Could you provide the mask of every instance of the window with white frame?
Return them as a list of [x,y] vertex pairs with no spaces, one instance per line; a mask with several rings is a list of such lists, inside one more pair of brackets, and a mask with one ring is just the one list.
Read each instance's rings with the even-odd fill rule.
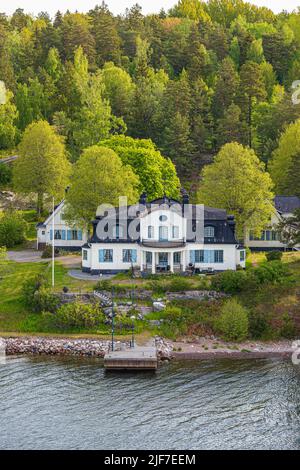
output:
[[126,263],[136,263],[137,261],[137,250],[135,249],[123,249],[123,262]]
[[148,226],[148,239],[153,239],[154,237],[154,226]]
[[212,226],[206,226],[204,229],[204,237],[207,238],[214,238],[215,234],[215,228]]
[[240,253],[240,259],[241,263],[243,261],[245,261],[245,256],[246,258],[245,254],[245,250],[241,250]]
[[166,226],[160,226],[159,229],[159,240],[162,241],[167,241],[168,239],[168,227]]
[[87,261],[88,257],[88,251],[87,250],[83,250],[83,261]]
[[172,238],[177,239],[179,238],[179,226],[172,226]]
[[113,262],[113,250],[111,249],[100,249],[99,252],[99,262],[102,263],[109,263]]

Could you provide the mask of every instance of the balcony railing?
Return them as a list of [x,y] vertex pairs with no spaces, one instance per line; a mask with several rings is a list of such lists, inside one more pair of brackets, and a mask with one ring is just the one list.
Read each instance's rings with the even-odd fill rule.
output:
[[141,240],[140,244],[146,247],[161,248],[174,248],[183,247],[187,244],[186,243],[185,239],[170,240],[166,240],[146,239],[141,239]]

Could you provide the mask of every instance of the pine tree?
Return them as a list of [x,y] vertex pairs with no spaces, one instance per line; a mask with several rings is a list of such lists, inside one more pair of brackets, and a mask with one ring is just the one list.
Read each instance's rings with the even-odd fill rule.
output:
[[233,102],[224,113],[224,116],[218,121],[217,134],[217,145],[220,149],[224,144],[233,142],[237,142],[241,144],[247,144],[247,127],[246,123],[241,120],[241,109],[236,105]]
[[121,47],[121,41],[117,29],[115,20],[104,1],[101,6],[98,5],[88,13],[92,20],[92,27],[91,31],[95,40],[95,46],[97,57],[97,66],[102,67],[105,62],[112,61],[117,65],[120,64],[121,52],[120,45]]
[[164,137],[164,150],[167,156],[169,156],[175,164],[179,173],[179,174],[183,174],[187,170],[186,165],[187,165],[194,150],[191,140],[190,134],[191,132],[188,118],[185,116],[183,116],[178,112],[170,119],[169,126],[165,128]]
[[252,145],[252,131],[253,133],[252,124],[252,115],[254,102],[263,101],[266,97],[266,92],[264,80],[260,66],[260,65],[254,62],[247,62],[241,67],[240,80],[240,88],[239,93],[241,108],[244,114],[247,121],[248,127],[248,144],[251,149]]
[[222,117],[225,111],[235,99],[239,84],[239,77],[233,62],[229,57],[228,57],[223,60],[218,74],[216,83],[215,87],[215,91],[213,101],[213,112],[215,117],[218,118]]

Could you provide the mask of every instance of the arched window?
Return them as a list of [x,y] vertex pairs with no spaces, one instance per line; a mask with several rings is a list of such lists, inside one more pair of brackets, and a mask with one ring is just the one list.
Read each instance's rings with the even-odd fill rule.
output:
[[212,226],[206,226],[204,229],[204,237],[207,238],[214,238],[215,234],[215,228]]
[[154,226],[148,226],[148,239],[153,239],[154,237]]

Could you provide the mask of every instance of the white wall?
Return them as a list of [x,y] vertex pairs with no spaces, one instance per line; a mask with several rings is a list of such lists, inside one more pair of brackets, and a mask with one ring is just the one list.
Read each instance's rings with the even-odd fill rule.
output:
[[[174,253],[172,252],[184,251],[184,248],[180,250],[165,249],[157,249],[155,250],[141,247],[137,244],[115,243],[100,243],[96,244],[92,244],[91,248],[87,249],[88,253],[88,260],[82,260],[82,266],[85,268],[89,268],[92,270],[129,270],[131,267],[131,263],[123,263],[123,249],[137,249],[137,261],[133,266],[140,266],[141,262],[141,251],[163,252]],[[238,264],[245,268],[245,261],[241,262],[239,256],[240,252],[235,245],[230,245],[222,244],[212,245],[194,244],[190,243],[185,247],[185,252],[186,268],[190,262],[190,251],[203,249],[208,250],[223,250],[223,263],[196,263],[194,267],[204,269],[211,268],[217,271],[230,270],[235,270]],[[101,263],[99,262],[99,249],[113,249],[113,263]]]
[[[54,216],[54,220],[55,230],[65,230],[66,234],[66,240],[59,240],[55,239],[54,243],[56,247],[80,247],[87,242],[88,236],[87,232],[82,231],[82,240],[67,240],[67,230],[76,230],[76,227],[71,227],[67,225],[63,218],[63,214],[64,202],[55,210]],[[38,243],[45,243],[48,245],[52,245],[52,241],[50,235],[52,228],[52,213],[45,222],[45,227],[37,229],[37,239]],[[43,231],[45,231],[45,235],[41,235]]]
[[[127,263],[123,263],[123,249],[137,249],[137,261],[133,266],[140,266],[140,248],[138,244],[114,243],[100,243],[98,244],[92,244],[90,250],[88,257],[88,261],[83,261],[83,266],[88,267],[92,270],[129,270],[133,264],[131,262]],[[102,263],[99,262],[99,249],[113,249],[113,263],[106,262]]]
[[[148,239],[148,226],[154,226],[154,236],[153,240],[159,240],[159,226],[164,226],[168,228],[168,236],[169,240],[181,240],[186,237],[186,220],[180,215],[178,213],[171,210],[162,210],[158,209],[153,211],[140,219],[140,236],[142,240]],[[172,238],[172,226],[179,226],[179,234],[178,238]],[[159,220],[160,216],[167,216],[167,221],[163,222]]]

